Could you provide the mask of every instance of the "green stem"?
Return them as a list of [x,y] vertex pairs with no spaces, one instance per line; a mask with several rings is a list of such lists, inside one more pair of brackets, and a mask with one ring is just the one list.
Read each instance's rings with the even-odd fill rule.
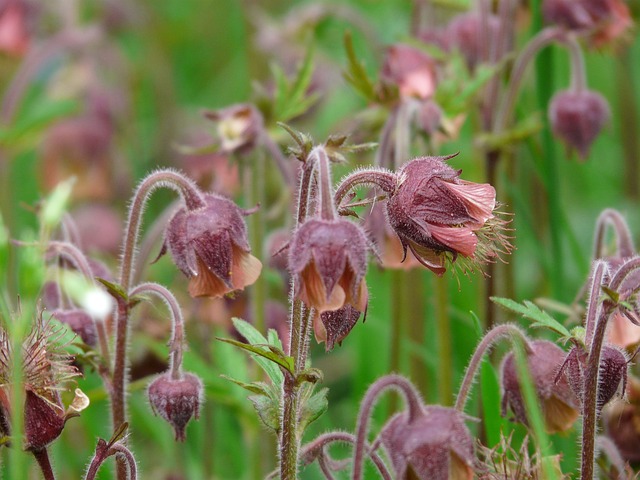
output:
[[[401,270],[390,270],[391,290],[391,310],[390,315],[391,321],[390,330],[390,344],[389,371],[393,373],[401,373],[401,358],[402,342],[404,337],[403,332],[405,325],[406,313],[405,315],[406,306],[403,298],[405,279],[405,272]],[[397,397],[391,397],[389,404],[389,416],[397,410]]]
[[438,347],[438,396],[440,405],[450,406],[453,399],[453,394],[452,379],[453,375],[452,358],[452,344],[450,319],[448,313],[449,300],[448,297],[448,278],[444,277],[435,277],[434,280],[436,297],[435,301]]
[[[408,279],[407,292],[407,305],[408,309],[412,314],[409,319],[409,325],[414,341],[420,349],[424,348],[425,330],[425,296],[424,273],[423,269],[419,268],[413,268],[407,272]],[[427,366],[422,355],[420,355],[420,350],[412,350],[410,361],[410,367],[411,377],[418,388],[423,395],[427,395],[427,389],[429,384],[428,371]]]
[[637,201],[640,197],[639,177],[640,171],[638,164],[640,157],[640,141],[637,134],[640,129],[640,116],[638,112],[637,97],[638,99],[637,77],[635,78],[633,50],[632,46],[627,46],[620,53],[616,63],[616,75],[618,102],[618,107],[620,114],[620,130],[625,166],[625,188],[627,196],[632,200]]

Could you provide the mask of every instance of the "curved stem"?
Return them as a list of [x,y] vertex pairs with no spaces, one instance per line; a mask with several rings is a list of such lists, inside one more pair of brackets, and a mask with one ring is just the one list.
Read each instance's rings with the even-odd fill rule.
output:
[[580,92],[585,90],[587,86],[586,83],[586,70],[583,52],[581,47],[573,34],[568,34],[563,38],[563,42],[569,51],[571,62],[571,82],[570,89],[575,92]]
[[131,451],[121,443],[116,443],[111,447],[110,451],[110,455],[119,455],[123,456],[128,467],[129,471],[129,480],[137,480],[137,467],[135,459]]
[[100,439],[93,458],[88,468],[84,480],[94,480],[102,464],[111,456],[118,456],[122,457],[124,461],[122,463],[128,468],[128,480],[137,480],[137,467],[135,459],[131,451],[123,444],[119,442],[109,446],[104,440]]
[[184,321],[181,309],[174,295],[165,287],[156,283],[148,282],[136,286],[130,291],[130,296],[141,295],[145,293],[153,294],[163,300],[169,309],[172,323],[172,334],[170,342],[170,349],[171,359],[170,366],[172,379],[177,380],[181,378],[181,371],[184,345],[185,341],[184,325]]
[[596,321],[599,315],[599,308],[601,288],[603,284],[604,278],[608,272],[608,268],[606,262],[598,260],[594,263],[589,292],[589,296],[585,322],[585,344],[588,349],[592,341],[595,329]]
[[616,254],[622,258],[630,257],[634,254],[635,249],[631,233],[625,219],[617,210],[611,209],[605,209],[599,216],[596,222],[596,233],[594,241],[594,259],[605,257],[604,247],[606,227],[611,226],[616,234],[617,246],[617,250]]
[[556,27],[547,27],[533,37],[519,55],[512,71],[512,75],[508,85],[508,89],[498,107],[493,126],[493,133],[497,134],[503,131],[510,119],[521,84],[528,66],[539,51],[556,41],[564,35],[563,31]]
[[352,480],[359,480],[362,478],[366,439],[371,412],[379,396],[387,389],[393,389],[402,393],[407,406],[408,422],[412,422],[422,414],[423,410],[421,397],[419,393],[412,383],[405,378],[394,374],[390,374],[379,379],[369,387],[363,400],[358,416],[356,432],[356,441],[353,462],[353,469]]
[[49,241],[47,244],[47,250],[61,257],[63,257],[70,261],[77,270],[81,272],[84,277],[91,282],[94,283],[94,277],[89,263],[83,252],[77,247],[69,242],[55,241]]
[[[311,442],[303,446],[301,450],[301,457],[306,465],[310,463],[317,457],[316,451],[321,450],[333,443],[338,442],[343,443],[356,444],[356,438],[353,434],[345,432],[329,432],[319,436]],[[384,480],[390,480],[393,478],[381,457],[371,447],[368,443],[364,446]]]
[[634,257],[628,261],[623,264],[615,273],[612,278],[610,283],[609,288],[615,292],[617,292],[629,275],[640,269],[640,257]]
[[623,480],[629,477],[625,476],[626,470],[626,463],[615,443],[609,438],[600,434],[596,439],[596,449],[603,452],[617,471],[619,480]]
[[372,168],[357,170],[346,176],[338,186],[334,195],[334,199],[335,205],[340,206],[344,198],[350,191],[358,186],[379,186],[386,194],[393,194],[396,188],[398,182],[398,178],[396,174],[384,168],[375,167]]
[[485,334],[483,338],[476,348],[465,373],[456,401],[454,408],[461,412],[464,412],[471,387],[474,381],[484,356],[495,345],[497,341],[503,338],[520,339],[525,346],[527,353],[530,353],[529,341],[527,337],[520,328],[512,324],[503,324],[495,327]]

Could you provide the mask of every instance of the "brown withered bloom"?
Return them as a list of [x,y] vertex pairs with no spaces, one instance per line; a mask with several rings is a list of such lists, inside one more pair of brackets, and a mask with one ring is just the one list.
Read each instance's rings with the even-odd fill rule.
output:
[[189,278],[189,292],[192,297],[219,297],[235,290],[240,290],[256,281],[261,271],[262,265],[260,261],[250,254],[250,247],[247,240],[247,231],[243,216],[250,213],[241,209],[232,201],[216,194],[205,194],[204,198],[205,206],[194,210],[183,208],[179,209],[169,222],[165,234],[165,240],[161,254],[168,249],[177,267]]
[[433,405],[423,406],[423,412],[414,421],[409,421],[409,414],[406,412],[393,416],[384,427],[380,435],[383,444],[391,459],[395,473],[395,478],[401,479],[460,480],[471,480],[474,476],[474,441],[465,423],[465,416],[456,409]]
[[444,162],[451,157],[421,157],[406,163],[399,172],[397,186],[387,200],[387,214],[390,224],[401,241],[405,257],[408,248],[422,264],[438,275],[444,274],[447,262],[453,263],[460,257],[466,258],[465,267],[471,267],[492,261],[501,253],[509,253],[511,246],[505,233],[507,222],[494,214],[496,208],[495,189],[490,185],[464,181],[459,178],[461,171],[454,169]]
[[[529,343],[532,351],[528,354],[527,361],[535,390],[539,399],[545,423],[545,427],[548,433],[553,433],[568,430],[579,416],[580,402],[566,378],[557,375],[565,359],[565,352],[553,342],[542,340]],[[506,415],[508,409],[513,412],[516,421],[527,425],[526,407],[522,396],[518,374],[513,353],[509,353],[505,358],[501,366],[502,416]]]
[[[24,419],[25,449],[34,452],[44,449],[60,435],[67,420],[75,416],[88,405],[88,400],[82,392],[76,389],[76,398],[66,410],[61,399],[60,392],[69,388],[71,380],[80,374],[71,363],[74,358],[64,352],[61,337],[64,333],[63,329],[56,329],[51,322],[45,320],[39,315],[32,329],[25,339],[22,346],[23,366],[22,379],[25,398],[24,407]],[[6,435],[10,434],[9,416],[11,411],[10,403],[12,384],[11,366],[13,354],[8,336],[4,330],[0,331],[0,410],[0,426]]]
[[604,97],[596,92],[588,90],[573,91],[567,90],[555,94],[550,103],[548,115],[554,133],[565,142],[570,149],[575,149],[583,161],[588,156],[591,145],[611,116],[608,103]]
[[[350,304],[360,311],[364,311],[368,301],[368,294],[365,282],[367,263],[368,242],[362,229],[354,223],[344,219],[330,220],[312,218],[301,225],[294,233],[289,249],[289,267],[295,281],[297,295],[304,303],[320,312],[336,310]],[[321,338],[323,326],[315,325],[317,335]]]

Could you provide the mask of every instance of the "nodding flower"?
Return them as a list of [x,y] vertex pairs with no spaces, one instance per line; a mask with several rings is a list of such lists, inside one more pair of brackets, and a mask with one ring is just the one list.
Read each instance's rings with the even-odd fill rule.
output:
[[413,97],[423,100],[429,99],[434,95],[437,84],[437,73],[435,60],[419,49],[403,44],[396,44],[388,48],[381,72],[381,76],[384,82],[398,88],[401,97]]
[[[294,233],[289,249],[289,267],[295,281],[297,297],[310,307],[315,308],[319,314],[330,311],[334,311],[350,306],[358,312],[365,312],[368,301],[368,293],[365,281],[369,244],[361,227],[354,223],[343,219],[328,220],[313,218],[303,223]],[[328,330],[335,331],[335,326],[326,327],[321,315],[316,315],[314,328],[318,341],[328,340]],[[331,345],[345,337],[337,333],[329,333]],[[331,324],[331,319],[325,316],[325,320]],[[351,318],[351,314],[346,314],[344,318]]]
[[391,226],[400,239],[405,257],[408,248],[418,261],[438,275],[445,274],[447,261],[453,264],[460,256],[469,261],[463,262],[471,268],[492,261],[502,253],[510,252],[511,246],[505,233],[508,222],[495,215],[496,204],[495,190],[490,184],[481,184],[460,180],[460,172],[445,163],[449,157],[421,157],[406,163],[399,172],[395,191],[391,192],[387,204],[387,215]]
[[240,290],[256,281],[260,274],[262,266],[261,262],[251,254],[247,238],[247,229],[243,217],[249,213],[242,210],[232,201],[216,194],[204,194],[204,207],[194,209],[180,208],[170,220],[165,233],[165,240],[161,255],[168,249],[177,267],[190,279],[189,292],[192,297],[219,297],[236,290]]

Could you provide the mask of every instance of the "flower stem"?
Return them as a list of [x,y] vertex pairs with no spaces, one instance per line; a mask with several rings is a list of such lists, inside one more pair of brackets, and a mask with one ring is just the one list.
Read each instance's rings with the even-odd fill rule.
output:
[[398,179],[396,174],[386,169],[375,167],[372,168],[357,170],[344,178],[338,186],[334,195],[335,205],[340,206],[345,196],[353,189],[359,186],[379,186],[385,193],[390,194],[394,193],[397,185]]
[[[401,370],[401,357],[403,333],[405,328],[406,309],[406,305],[404,301],[404,292],[405,276],[403,271],[395,269],[390,271],[391,277],[391,287],[390,294],[391,310],[390,314],[391,320],[390,330],[389,371],[393,373],[399,373]],[[397,410],[396,399],[394,396],[389,403],[389,415]]]
[[449,306],[448,295],[448,279],[445,277],[434,277],[435,289],[435,301],[438,347],[438,356],[439,360],[438,367],[438,397],[440,405],[450,406],[453,398],[453,391],[452,382],[453,378],[452,353],[451,320],[448,313]]
[[473,384],[484,356],[496,344],[498,340],[505,338],[518,339],[525,345],[525,349],[529,352],[529,342],[527,337],[520,328],[512,324],[501,324],[488,331],[478,345],[471,359],[464,376],[456,400],[455,407],[459,412],[464,412],[471,387]]
[[314,158],[318,172],[318,181],[320,202],[319,200],[320,217],[325,220],[334,220],[336,216],[334,201],[332,195],[332,181],[330,171],[330,160],[323,146],[316,146],[309,155],[309,159]]
[[43,448],[32,452],[42,472],[44,480],[55,480],[55,476],[51,465],[47,449]]
[[365,446],[371,412],[377,399],[385,390],[394,389],[402,394],[407,405],[408,423],[414,420],[423,413],[422,401],[419,393],[413,384],[405,378],[395,374],[391,374],[380,378],[370,386],[365,395],[358,416],[356,431],[356,436],[355,449],[353,459],[353,467],[352,480],[361,480],[363,472],[363,463],[365,452]]
[[164,301],[170,311],[172,326],[172,334],[170,342],[170,353],[171,357],[170,366],[172,379],[177,380],[181,378],[182,374],[181,369],[182,365],[184,342],[185,344],[184,321],[181,309],[174,295],[165,287],[156,283],[148,282],[136,286],[130,291],[130,296],[142,295],[148,293],[155,295]]
[[613,209],[605,209],[599,216],[596,222],[596,232],[594,242],[593,259],[604,258],[605,235],[607,226],[611,226],[616,236],[617,250],[616,255],[622,258],[627,258],[634,255],[635,249],[631,233],[624,217],[617,211]]

